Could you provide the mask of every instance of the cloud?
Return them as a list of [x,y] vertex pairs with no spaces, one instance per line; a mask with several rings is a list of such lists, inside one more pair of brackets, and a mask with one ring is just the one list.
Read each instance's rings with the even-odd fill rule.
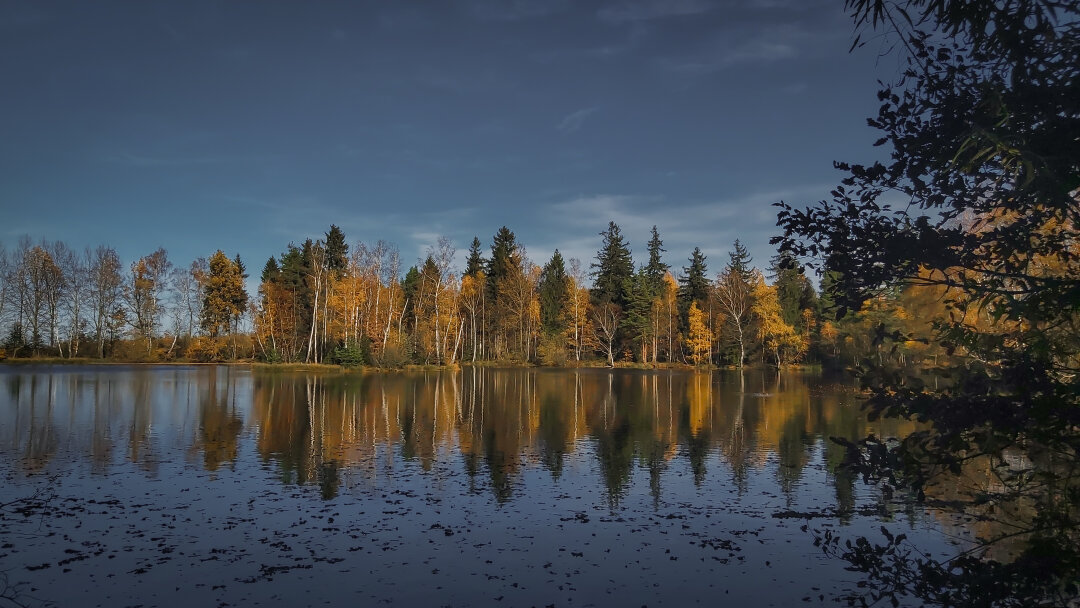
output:
[[603,22],[615,25],[673,17],[696,15],[708,12],[713,8],[712,3],[705,0],[636,0],[607,6],[597,11],[597,17]]
[[201,165],[211,165],[252,162],[271,160],[275,157],[267,156],[203,156],[181,157],[158,157],[139,155],[127,153],[123,153],[116,155],[103,157],[104,162],[123,166],[152,168],[157,167],[179,167]]
[[797,25],[772,25],[753,30],[748,34],[728,33],[711,41],[696,52],[681,55],[657,58],[656,63],[660,68],[670,72],[692,75],[703,75],[742,65],[769,63],[796,58],[820,44],[822,34],[812,33]]
[[797,201],[818,199],[833,186],[815,184],[776,190],[765,190],[734,198],[693,202],[673,201],[663,196],[601,194],[576,197],[551,204],[543,208],[539,217],[533,231],[539,235],[551,235],[534,244],[535,260],[545,261],[556,247],[567,258],[578,258],[587,270],[601,244],[600,232],[606,228],[609,221],[616,221],[629,244],[637,265],[647,262],[646,246],[652,226],[656,225],[666,251],[662,259],[678,273],[695,247],[700,247],[707,257],[709,274],[721,271],[736,238],[749,248],[755,265],[764,268],[775,253],[767,241],[777,232],[775,202],[780,200]]
[[476,0],[470,6],[471,13],[479,19],[486,21],[518,21],[543,17],[563,11],[568,7],[568,2],[564,0]]
[[588,117],[598,111],[598,107],[594,106],[592,107],[584,108],[576,111],[564,117],[555,128],[563,134],[568,134],[576,132],[581,128]]

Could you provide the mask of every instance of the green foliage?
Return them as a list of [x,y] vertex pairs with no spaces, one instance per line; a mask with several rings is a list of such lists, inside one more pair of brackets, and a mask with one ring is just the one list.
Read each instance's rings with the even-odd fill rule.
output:
[[783,321],[800,331],[803,327],[802,315],[804,310],[809,310],[816,317],[818,310],[817,295],[811,283],[797,263],[789,257],[777,254],[771,261],[770,267],[780,306]]
[[560,366],[565,365],[568,360],[568,355],[565,337],[560,334],[549,334],[542,335],[537,350],[537,354],[541,364],[547,366]]
[[494,237],[491,249],[492,253],[491,257],[487,262],[487,285],[488,297],[493,304],[499,300],[499,286],[510,276],[517,272],[521,262],[521,255],[514,233],[504,226],[499,229]]
[[542,270],[537,290],[539,299],[541,328],[545,334],[562,334],[566,329],[568,322],[566,311],[569,296],[570,280],[566,273],[564,262],[560,252],[556,249],[551,258]]
[[663,279],[665,274],[671,267],[667,264],[662,262],[661,256],[662,252],[667,251],[663,247],[663,243],[659,236],[656,225],[651,228],[651,237],[647,245],[649,256],[648,264],[645,266],[644,271],[649,281],[649,286],[651,291],[654,295],[661,293],[663,286]]
[[657,294],[653,291],[651,281],[646,269],[641,268],[633,276],[626,286],[626,291],[629,295],[628,306],[625,317],[622,323],[622,330],[627,337],[639,343],[647,342],[652,336],[651,312],[653,301]]
[[209,272],[205,280],[203,305],[201,315],[201,327],[212,337],[231,333],[234,323],[245,311],[247,300],[247,293],[244,286],[242,270],[236,262],[227,258],[222,251],[218,250],[209,258]]
[[706,275],[707,271],[706,257],[701,251],[699,247],[695,247],[689,259],[690,265],[683,268],[683,273],[679,280],[680,284],[679,297],[682,307],[688,310],[692,302],[697,302],[701,306],[708,301],[710,286],[709,280]]
[[337,226],[332,224],[329,229],[325,234],[326,266],[330,271],[341,272],[346,268],[348,252],[349,247],[346,241],[343,231]]
[[474,236],[470,246],[466,264],[465,275],[474,276],[485,268],[486,261],[483,257],[481,251],[481,243],[478,237]]
[[749,284],[752,278],[753,270],[751,265],[752,259],[747,250],[737,238],[734,243],[733,249],[729,254],[729,262],[726,267],[728,271],[736,273],[743,281]]
[[363,365],[367,359],[364,351],[370,349],[365,349],[361,343],[355,342],[350,342],[334,349],[330,356],[330,362],[346,367],[358,367]]
[[612,303],[623,309],[628,305],[628,296],[626,287],[634,272],[631,254],[618,225],[611,221],[606,231],[599,234],[603,237],[601,249],[597,252],[597,261],[591,265],[593,269],[594,285],[590,295],[595,304]]

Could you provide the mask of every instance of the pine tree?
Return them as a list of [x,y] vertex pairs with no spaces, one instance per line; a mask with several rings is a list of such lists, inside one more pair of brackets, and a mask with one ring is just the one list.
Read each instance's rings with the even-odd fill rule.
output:
[[597,254],[597,262],[592,264],[594,284],[591,294],[594,304],[611,303],[625,310],[628,303],[626,288],[634,273],[631,253],[625,242],[618,225],[611,221],[607,230],[599,234],[603,237],[602,247]]

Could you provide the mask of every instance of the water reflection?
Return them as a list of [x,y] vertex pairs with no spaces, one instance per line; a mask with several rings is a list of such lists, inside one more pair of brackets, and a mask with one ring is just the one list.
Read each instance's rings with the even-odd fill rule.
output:
[[819,445],[829,470],[837,510],[843,517],[855,507],[854,479],[835,470],[843,454],[827,437],[898,436],[912,429],[894,421],[866,422],[859,412],[852,389],[800,374],[663,372],[590,370],[571,371],[471,368],[455,371],[404,374],[322,375],[259,373],[227,367],[141,369],[61,368],[10,371],[1,375],[7,403],[0,413],[3,431],[0,444],[27,472],[88,462],[93,473],[104,474],[124,459],[154,477],[163,462],[182,461],[210,471],[233,468],[242,450],[252,449],[284,484],[316,484],[323,498],[334,498],[349,477],[376,481],[404,465],[431,472],[438,462],[464,471],[474,492],[490,492],[499,503],[515,500],[525,470],[542,469],[559,481],[571,460],[591,462],[611,504],[616,506],[632,488],[636,469],[644,472],[655,505],[663,496],[666,472],[674,459],[686,459],[695,485],[714,475],[744,494],[758,475],[771,475],[790,506],[801,490],[804,473]]

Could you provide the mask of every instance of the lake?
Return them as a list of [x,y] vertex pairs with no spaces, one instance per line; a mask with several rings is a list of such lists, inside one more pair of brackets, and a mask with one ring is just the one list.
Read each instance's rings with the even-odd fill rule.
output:
[[809,527],[872,537],[884,525],[932,556],[953,551],[942,524],[925,511],[894,501],[881,508],[876,490],[835,470],[843,452],[827,437],[898,436],[914,428],[895,421],[866,422],[851,382],[801,373],[470,368],[435,372],[324,374],[266,372],[238,366],[0,366],[0,504],[23,498],[0,512],[0,595],[67,606],[166,605],[373,605],[488,606],[831,605],[861,579],[815,547]]

